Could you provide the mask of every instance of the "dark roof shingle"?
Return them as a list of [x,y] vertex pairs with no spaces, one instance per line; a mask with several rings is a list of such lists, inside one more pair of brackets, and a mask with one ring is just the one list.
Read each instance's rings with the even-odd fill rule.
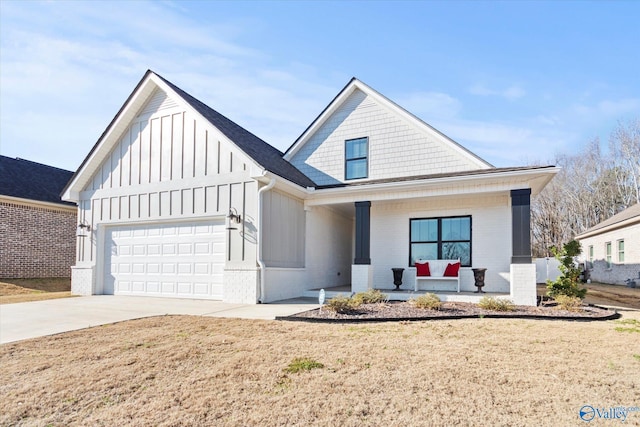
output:
[[9,157],[0,155],[0,195],[8,196],[38,201],[62,204],[74,206],[74,203],[62,201],[60,194],[72,176],[73,172],[42,164],[18,158],[14,159]]
[[190,105],[255,161],[269,171],[277,175],[303,187],[315,187],[316,184],[308,177],[290,163],[283,158],[283,153],[253,134],[211,108],[162,77],[156,74],[161,79],[169,86]]
[[528,171],[548,169],[556,167],[550,164],[549,166],[533,166],[511,167],[481,169],[457,172],[449,172],[425,175],[405,176],[394,178],[390,178],[370,180],[366,180],[355,182],[350,182],[317,186],[316,189],[342,188],[347,187],[354,187],[367,185],[378,184],[424,180],[443,178],[448,178],[485,175],[524,171]]

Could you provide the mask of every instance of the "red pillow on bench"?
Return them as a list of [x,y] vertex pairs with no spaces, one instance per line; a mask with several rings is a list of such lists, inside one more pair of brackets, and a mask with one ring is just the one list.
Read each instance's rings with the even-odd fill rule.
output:
[[431,276],[429,265],[429,263],[420,263],[416,262],[417,276]]
[[460,262],[455,262],[457,263],[448,263],[448,264],[443,275],[445,277],[458,277],[458,275],[460,267]]

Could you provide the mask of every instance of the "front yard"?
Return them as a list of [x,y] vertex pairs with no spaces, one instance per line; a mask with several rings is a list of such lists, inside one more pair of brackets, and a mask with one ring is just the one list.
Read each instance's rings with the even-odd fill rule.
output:
[[[358,324],[305,324],[286,322],[167,316],[127,322],[0,346],[0,425],[235,425],[239,426],[324,425],[362,426],[469,425],[585,425],[579,417],[580,408],[587,404],[603,408],[640,405],[640,312],[628,311],[620,321],[584,322],[508,319],[479,319]],[[302,367],[314,368],[295,373],[286,370],[296,358],[310,358]],[[640,424],[640,413],[629,413],[626,425]]]
[[0,279],[0,304],[36,301],[50,299],[70,297],[70,278],[38,278],[36,279]]

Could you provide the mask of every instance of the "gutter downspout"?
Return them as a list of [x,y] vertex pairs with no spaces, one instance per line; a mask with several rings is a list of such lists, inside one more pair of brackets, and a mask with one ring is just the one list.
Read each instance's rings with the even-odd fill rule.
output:
[[265,292],[265,265],[262,258],[263,256],[263,229],[262,225],[263,207],[263,199],[262,195],[273,188],[276,182],[276,177],[271,177],[269,183],[258,191],[259,204],[258,211],[258,240],[257,244],[258,250],[258,255],[257,260],[260,271],[260,285],[258,299],[258,303],[263,303]]

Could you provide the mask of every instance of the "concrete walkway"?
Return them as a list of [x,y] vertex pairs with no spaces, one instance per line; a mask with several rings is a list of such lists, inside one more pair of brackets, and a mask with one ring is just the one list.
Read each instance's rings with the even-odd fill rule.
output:
[[99,295],[95,296],[79,297],[0,305],[0,344],[49,335],[127,320],[162,315],[189,315],[253,319],[273,319],[277,316],[285,316],[316,308],[317,300],[304,298],[259,305],[233,304],[216,301],[164,298]]

